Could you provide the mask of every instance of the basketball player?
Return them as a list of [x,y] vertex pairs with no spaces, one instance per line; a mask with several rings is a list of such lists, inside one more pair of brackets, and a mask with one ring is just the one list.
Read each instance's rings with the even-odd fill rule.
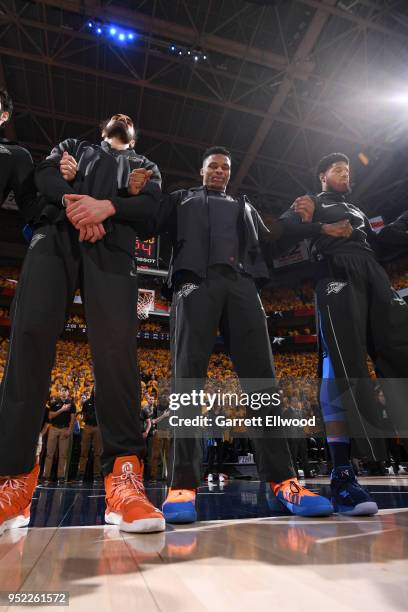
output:
[[[274,228],[276,235],[270,235],[255,209],[245,197],[234,198],[227,195],[226,190],[231,174],[231,155],[223,147],[213,147],[204,154],[201,171],[202,187],[173,192],[162,206],[159,231],[170,231],[173,247],[168,283],[174,291],[170,317],[172,370],[174,378],[173,392],[186,392],[203,388],[209,360],[219,326],[237,372],[247,392],[257,391],[255,379],[267,381],[268,388],[273,390],[275,374],[265,314],[259,297],[256,281],[269,279],[269,274],[261,249],[266,251],[277,235],[282,233],[281,226]],[[300,485],[296,478],[286,439],[279,437],[270,438],[259,431],[254,441],[258,471],[282,504],[294,514],[306,516],[329,515],[333,509],[328,500],[309,491]],[[173,437],[172,464],[169,474],[169,493],[162,509],[168,522],[192,522],[196,520],[196,492],[201,480],[201,464],[202,452],[200,436],[182,437]],[[299,228],[307,236],[326,230],[319,225]]]
[[320,399],[333,465],[331,480],[332,503],[336,511],[350,515],[369,515],[378,512],[377,505],[357,481],[350,460],[350,435],[366,440],[366,454],[375,462],[385,459],[383,439],[374,439],[375,432],[381,436],[381,420],[367,366],[367,353],[371,356],[379,375],[389,378],[408,378],[408,307],[391,286],[387,275],[376,259],[378,240],[363,212],[350,202],[350,166],[348,157],[340,153],[333,153],[323,158],[318,165],[317,173],[322,191],[313,197],[301,196],[283,217],[286,223],[293,223],[296,232],[299,225],[322,223],[338,224],[349,228],[344,236],[319,235],[311,240],[311,252],[317,264],[318,275],[315,287],[320,341],[322,354]]
[[160,174],[156,165],[134,151],[136,135],[132,119],[124,114],[116,114],[103,124],[101,144],[69,139],[59,144],[36,170],[36,184],[41,196],[41,221],[36,225],[24,264],[13,307],[9,353],[0,396],[0,532],[8,528],[27,525],[30,517],[30,505],[38,474],[35,452],[49,386],[57,340],[62,330],[77,287],[81,289],[87,322],[96,383],[95,404],[103,442],[102,459],[106,492],[106,522],[118,524],[121,530],[140,532],[164,530],[164,517],[147,499],[142,482],[142,460],[145,450],[137,413],[140,403],[139,374],[136,347],[138,289],[134,263],[134,249],[136,234],[140,236],[159,209],[160,189]]

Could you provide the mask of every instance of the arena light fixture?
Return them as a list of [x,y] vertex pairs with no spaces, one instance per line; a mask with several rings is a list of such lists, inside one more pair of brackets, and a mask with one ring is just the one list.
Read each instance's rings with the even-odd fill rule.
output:
[[105,23],[99,20],[95,21],[87,20],[85,24],[89,30],[94,32],[99,37],[103,37],[108,39],[112,41],[112,39],[117,41],[117,43],[123,44],[127,43],[131,43],[137,40],[138,36],[136,32],[122,28],[121,27],[111,23]]
[[185,58],[187,60],[193,61],[195,64],[201,61],[206,61],[209,57],[201,50],[196,48],[190,47],[191,48],[178,45],[174,43],[170,43],[167,48],[169,53],[174,54],[181,58]]

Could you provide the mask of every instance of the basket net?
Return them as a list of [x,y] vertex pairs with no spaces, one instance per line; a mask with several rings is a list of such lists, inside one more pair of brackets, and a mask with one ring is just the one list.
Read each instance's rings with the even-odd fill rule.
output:
[[137,314],[139,319],[143,320],[149,318],[149,312],[154,309],[154,303],[155,291],[139,291],[137,306]]

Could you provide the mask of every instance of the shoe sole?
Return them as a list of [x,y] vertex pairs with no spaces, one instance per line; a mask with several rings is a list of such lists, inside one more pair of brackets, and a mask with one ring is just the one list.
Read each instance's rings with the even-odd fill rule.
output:
[[378,507],[376,503],[372,501],[362,502],[362,503],[358,504],[350,510],[346,508],[348,507],[335,506],[335,512],[346,515],[351,516],[362,516],[373,515],[378,513]]
[[165,520],[163,517],[143,519],[136,520],[131,523],[123,521],[121,515],[113,512],[105,513],[105,522],[109,524],[117,525],[121,531],[132,533],[148,533],[161,532],[165,530]]
[[304,517],[309,517],[311,518],[316,517],[329,516],[334,513],[334,508],[325,508],[314,510],[309,510],[305,508],[300,508],[293,504],[289,503],[284,503],[280,502],[292,515]]
[[29,517],[25,517],[22,515],[20,515],[6,521],[1,525],[0,526],[0,535],[1,535],[7,530],[15,529],[28,526],[28,525],[30,521],[30,515]]
[[183,512],[178,512],[168,513],[163,510],[164,515],[166,522],[171,523],[182,523],[186,524],[189,523],[193,523],[197,521],[197,513],[189,511]]

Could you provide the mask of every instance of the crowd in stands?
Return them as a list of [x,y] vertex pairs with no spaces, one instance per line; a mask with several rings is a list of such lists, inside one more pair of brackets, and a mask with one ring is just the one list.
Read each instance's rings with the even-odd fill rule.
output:
[[[88,344],[59,340],[57,347],[56,360],[52,375],[52,379],[50,392],[52,396],[57,394],[62,385],[68,386],[75,401],[79,404],[81,395],[90,393],[93,385],[93,377],[90,350]],[[160,381],[167,383],[170,377],[170,355],[168,349],[160,348],[139,348],[138,352],[143,392],[157,395],[157,389]],[[274,358],[278,377],[315,381],[317,374],[317,355],[313,353],[277,353]],[[214,353],[211,357],[208,372],[208,385],[215,387],[220,381],[227,382],[230,389],[236,391],[238,387],[238,381],[229,357],[223,353]],[[0,380],[3,375],[9,343],[8,339],[4,338],[0,340]]]
[[308,326],[299,326],[301,327],[297,327],[285,328],[279,327],[279,335],[284,337],[288,336],[289,337],[293,337],[303,335],[309,335],[314,334],[316,333],[314,327]]
[[271,312],[301,309],[308,308],[312,308],[314,305],[313,289],[311,284],[304,284],[300,289],[296,291],[293,289],[285,287],[280,287],[268,288],[263,290],[261,296],[264,307],[267,314]]
[[16,288],[16,282],[12,282],[18,280],[20,272],[20,268],[8,267],[0,267],[0,287],[7,288]]
[[85,319],[81,315],[75,314],[71,314],[68,319],[67,322],[67,324],[71,324],[84,325],[85,323]]
[[397,290],[402,289],[408,287],[408,256],[393,262],[388,263],[386,267],[387,271],[390,276],[392,286]]
[[149,332],[168,332],[168,328],[167,328],[163,325],[155,322],[147,321],[143,321],[140,325],[140,331]]
[[9,309],[5,307],[0,307],[0,319],[8,319],[10,314],[9,311]]
[[[263,289],[261,295],[263,304],[267,313],[279,311],[295,310],[314,307],[314,300],[312,283],[303,283],[300,288],[276,287]],[[408,287],[408,258],[403,258],[395,262],[391,262],[386,264],[387,271],[391,278],[391,283],[396,289],[400,289]],[[11,281],[19,280],[20,268],[10,267],[0,267],[0,287],[15,288],[16,283]],[[158,305],[168,306],[168,302],[161,297],[158,289],[156,286],[155,303]],[[159,331],[157,330],[147,330],[150,331]]]

